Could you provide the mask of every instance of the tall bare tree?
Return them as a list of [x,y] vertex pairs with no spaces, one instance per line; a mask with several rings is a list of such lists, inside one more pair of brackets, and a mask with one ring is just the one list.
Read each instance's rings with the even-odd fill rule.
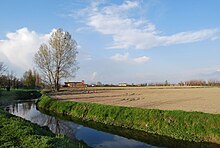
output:
[[73,77],[75,76],[75,73],[78,68],[76,62],[77,49],[77,45],[76,41],[72,39],[70,34],[68,33],[70,32],[66,32],[61,29],[56,29],[52,34],[49,41],[49,45],[45,44],[41,45],[38,51],[35,55],[35,59],[34,60],[37,65],[45,78],[45,81],[55,88],[58,91],[60,87],[60,81],[62,78]]

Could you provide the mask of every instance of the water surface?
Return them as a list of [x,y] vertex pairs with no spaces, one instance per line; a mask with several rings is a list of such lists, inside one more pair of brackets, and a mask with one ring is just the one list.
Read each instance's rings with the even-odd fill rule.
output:
[[143,148],[152,147],[151,145],[131,139],[130,139],[116,135],[101,131],[78,124],[71,121],[65,121],[52,116],[47,115],[41,112],[36,109],[36,104],[32,101],[28,101],[7,106],[5,109],[6,110],[10,113],[23,118],[37,124],[41,126],[47,126],[53,133],[58,134],[63,134],[67,136],[72,139],[82,140],[83,141],[88,145],[92,147],[100,147],[113,148],[111,147],[118,148],[124,147],[129,148]]
[[108,126],[100,123],[92,122],[85,122],[79,119],[68,118],[61,115],[62,116],[56,115],[58,114],[46,113],[42,112],[36,109],[35,101],[28,100],[30,101],[22,101],[5,107],[5,110],[12,114],[23,118],[37,124],[41,126],[47,126],[53,133],[58,134],[63,134],[67,136],[72,139],[76,139],[82,141],[91,147],[118,148],[143,148],[156,147],[154,148],[161,147],[181,147],[183,148],[188,147],[201,148],[199,147],[208,148],[215,148],[220,147],[220,145],[215,144],[211,143],[199,143],[180,140],[173,139],[165,136],[161,136],[157,135],[149,134],[148,133],[135,130],[131,130],[119,127],[112,126]]

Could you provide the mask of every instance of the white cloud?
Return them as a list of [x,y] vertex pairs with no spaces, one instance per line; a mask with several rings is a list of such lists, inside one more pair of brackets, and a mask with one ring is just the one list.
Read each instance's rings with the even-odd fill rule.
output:
[[116,53],[116,54],[110,57],[110,59],[114,60],[112,61],[120,62],[124,62],[132,64],[143,64],[149,61],[150,59],[150,58],[145,56],[134,58],[133,59],[129,58],[129,53],[122,54]]
[[113,44],[108,48],[126,48],[147,49],[159,46],[164,46],[176,44],[191,43],[200,41],[205,40],[212,40],[217,38],[218,29],[206,29],[195,31],[190,31],[182,32],[171,35],[161,35],[160,31],[156,27],[153,23],[146,19],[145,20],[137,18],[131,17],[130,18],[129,11],[134,9],[135,10],[140,8],[141,4],[136,1],[126,1],[120,5],[99,5],[97,2],[87,9],[87,13],[85,9],[82,11],[87,18],[87,25],[92,28],[96,31],[106,35],[111,35],[113,39]]
[[117,61],[127,61],[128,59],[129,53],[125,53],[124,55],[118,53],[111,57],[112,60]]
[[137,1],[126,1],[121,5],[120,5],[119,9],[127,10],[133,8],[138,7],[138,5],[139,5]]
[[134,58],[133,61],[136,63],[141,63],[139,64],[145,63],[150,60],[150,58],[145,56],[141,56],[143,57]]
[[34,31],[30,31],[26,28],[21,28],[14,32],[7,33],[6,35],[6,39],[2,40],[0,40],[0,53],[2,53],[12,65],[15,65],[18,69],[27,70],[28,68],[32,68],[34,64],[33,63],[33,57],[34,55],[37,51],[41,43],[49,41],[48,40],[50,35],[48,34],[42,34],[44,35],[39,34]]

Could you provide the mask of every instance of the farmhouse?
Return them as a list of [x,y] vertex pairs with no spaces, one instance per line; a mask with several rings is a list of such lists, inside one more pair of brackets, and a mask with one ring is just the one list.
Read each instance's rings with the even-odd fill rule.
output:
[[84,81],[80,82],[64,82],[64,87],[68,87],[79,88],[85,87],[88,85],[84,83]]

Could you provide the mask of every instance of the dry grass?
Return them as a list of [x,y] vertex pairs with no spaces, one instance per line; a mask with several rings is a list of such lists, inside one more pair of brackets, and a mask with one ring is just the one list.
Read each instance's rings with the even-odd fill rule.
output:
[[220,88],[213,88],[191,87],[98,87],[94,88],[88,88],[86,93],[84,93],[73,91],[69,87],[67,90],[57,93],[53,94],[53,98],[54,97],[64,101],[89,102],[93,102],[103,104],[134,107],[155,109],[170,110],[196,111],[216,114],[220,114]]

